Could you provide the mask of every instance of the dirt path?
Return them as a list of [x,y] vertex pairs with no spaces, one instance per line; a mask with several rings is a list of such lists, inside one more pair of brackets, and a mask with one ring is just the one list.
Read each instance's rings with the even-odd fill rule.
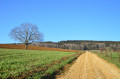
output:
[[69,70],[63,74],[58,78],[56,79],[120,79],[120,70],[114,65],[110,63],[109,63],[101,58],[100,58],[94,54],[91,53],[87,51],[87,52],[81,55],[71,67],[70,70]]

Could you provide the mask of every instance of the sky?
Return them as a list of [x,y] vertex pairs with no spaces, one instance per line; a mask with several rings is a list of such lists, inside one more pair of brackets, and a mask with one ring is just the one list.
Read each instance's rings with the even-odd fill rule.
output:
[[20,24],[25,23],[30,23],[35,24],[38,26],[40,33],[41,31],[44,35],[44,41],[51,41],[56,42],[64,40],[98,40],[103,41],[101,40],[108,41],[120,41],[120,0],[0,0],[0,43],[15,43],[19,42],[12,39],[8,36],[11,30],[17,26],[20,26]]

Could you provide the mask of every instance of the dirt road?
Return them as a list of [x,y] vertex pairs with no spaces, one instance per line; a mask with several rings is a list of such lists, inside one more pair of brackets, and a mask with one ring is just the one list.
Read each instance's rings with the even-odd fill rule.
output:
[[70,70],[69,70],[63,74],[59,77],[56,79],[120,79],[120,70],[114,65],[110,63],[109,63],[103,59],[94,54],[91,53],[87,51],[86,53],[82,54],[70,68]]

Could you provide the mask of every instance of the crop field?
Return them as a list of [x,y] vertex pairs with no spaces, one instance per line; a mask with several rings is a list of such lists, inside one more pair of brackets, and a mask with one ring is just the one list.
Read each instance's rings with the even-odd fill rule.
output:
[[28,50],[12,49],[1,49],[0,47],[0,78],[9,78],[14,79],[14,78],[18,79],[23,78],[40,78],[42,79],[42,77],[46,77],[52,74],[56,71],[63,67],[64,66],[68,63],[73,59],[76,57],[76,53],[72,52],[53,51],[48,51],[32,50]]

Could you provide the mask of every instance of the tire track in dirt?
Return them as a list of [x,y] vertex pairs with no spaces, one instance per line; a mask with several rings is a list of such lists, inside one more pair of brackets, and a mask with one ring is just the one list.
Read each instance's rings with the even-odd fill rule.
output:
[[87,51],[87,52],[83,54],[79,57],[78,58],[75,63],[71,66],[69,70],[63,74],[58,78],[55,79],[120,79],[120,69],[119,69],[114,65],[110,63],[109,63],[103,59],[94,54]]

